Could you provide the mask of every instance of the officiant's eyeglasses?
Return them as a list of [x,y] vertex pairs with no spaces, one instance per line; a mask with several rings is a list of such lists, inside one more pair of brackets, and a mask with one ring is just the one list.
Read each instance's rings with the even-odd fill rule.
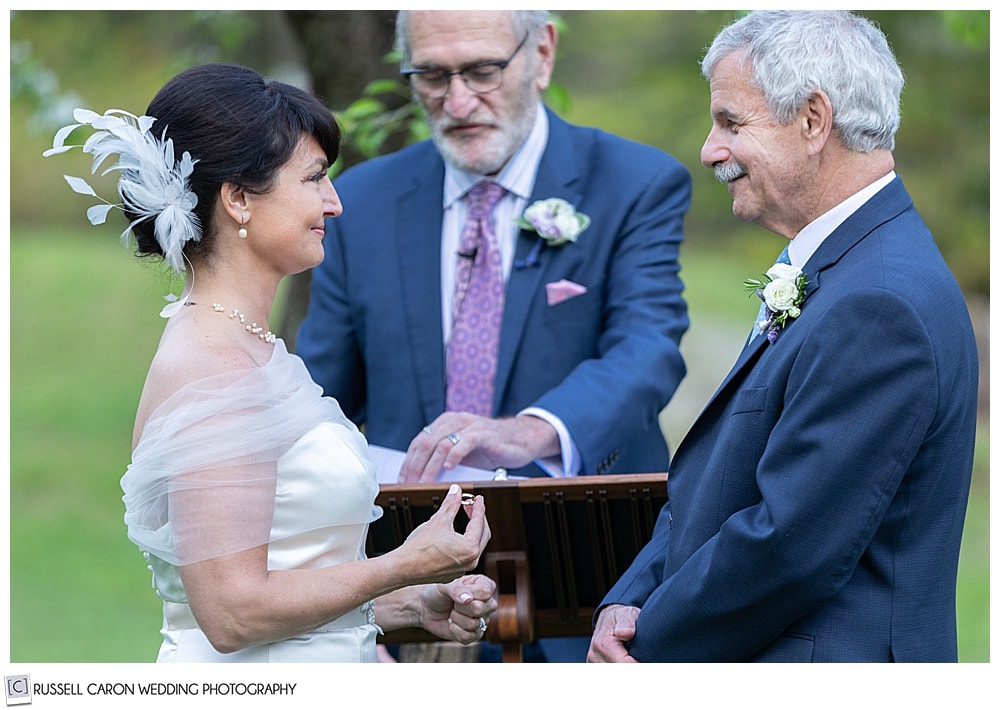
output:
[[468,89],[476,93],[487,93],[501,87],[503,70],[508,66],[526,42],[528,35],[527,33],[520,43],[508,59],[477,64],[454,71],[447,71],[436,69],[424,69],[414,68],[401,71],[401,75],[405,77],[414,91],[425,98],[432,99],[442,98],[449,92],[452,76],[460,76]]

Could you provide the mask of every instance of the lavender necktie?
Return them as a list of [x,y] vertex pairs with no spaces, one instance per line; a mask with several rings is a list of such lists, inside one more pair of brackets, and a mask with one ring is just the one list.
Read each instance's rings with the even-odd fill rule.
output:
[[492,223],[492,211],[506,190],[494,182],[479,182],[468,194],[467,218],[460,240],[452,310],[453,326],[448,349],[446,410],[470,412],[491,417],[500,327],[503,312],[504,284],[502,265],[495,230]]

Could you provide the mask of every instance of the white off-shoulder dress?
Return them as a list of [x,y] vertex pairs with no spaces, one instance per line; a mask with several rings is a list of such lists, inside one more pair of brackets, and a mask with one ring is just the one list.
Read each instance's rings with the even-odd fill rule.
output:
[[301,361],[278,340],[270,361],[261,367],[199,379],[174,394],[150,415],[122,482],[129,538],[142,550],[152,572],[154,588],[163,601],[163,638],[157,662],[374,662],[377,630],[370,602],[306,634],[222,655],[209,644],[188,605],[178,566],[267,544],[270,570],[315,569],[363,559],[368,527],[382,512],[373,502],[379,488],[364,438],[332,398],[324,397]]

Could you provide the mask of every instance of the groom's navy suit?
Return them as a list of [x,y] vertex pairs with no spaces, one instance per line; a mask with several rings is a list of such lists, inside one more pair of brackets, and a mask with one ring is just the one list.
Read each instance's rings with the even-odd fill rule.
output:
[[642,661],[956,661],[955,586],[959,550],[970,482],[976,419],[977,353],[965,300],[898,177],[853,214],[820,245],[803,269],[810,282],[801,312],[771,345],[760,336],[746,349],[676,451],[669,475],[669,496],[651,541],[603,601],[641,607],[629,652]]
[[[539,406],[562,418],[580,451],[583,474],[666,471],[669,453],[657,419],[686,372],[678,345],[689,324],[677,262],[684,217],[690,201],[690,174],[679,162],[662,152],[597,130],[569,125],[549,111],[549,136],[529,202],[554,197],[562,197],[593,220],[575,243],[540,249],[537,265],[519,268],[539,239],[535,232],[519,232],[514,266],[508,279],[500,338],[493,416],[512,416],[527,406]],[[445,355],[441,301],[441,249],[444,164],[433,143],[427,141],[361,164],[334,180],[345,210],[342,216],[327,221],[326,258],[313,273],[309,309],[296,346],[316,381],[339,401],[347,416],[364,425],[369,442],[401,450],[445,409]],[[584,286],[588,292],[552,306],[547,303],[546,284],[563,279]],[[511,474],[540,475],[540,469],[532,464]]]

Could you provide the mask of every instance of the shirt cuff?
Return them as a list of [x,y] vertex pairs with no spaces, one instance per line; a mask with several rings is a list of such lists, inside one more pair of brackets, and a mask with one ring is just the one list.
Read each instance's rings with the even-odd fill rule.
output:
[[529,407],[519,412],[517,416],[526,415],[534,416],[549,423],[556,431],[559,439],[561,454],[554,456],[538,459],[534,461],[547,475],[558,478],[578,476],[581,464],[579,452],[563,422],[549,411],[536,407]]

